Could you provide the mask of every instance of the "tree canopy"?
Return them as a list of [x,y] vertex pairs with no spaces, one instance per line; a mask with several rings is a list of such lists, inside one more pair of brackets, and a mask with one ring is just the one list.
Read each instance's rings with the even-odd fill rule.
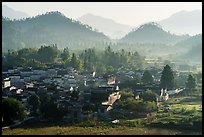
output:
[[152,83],[153,82],[153,78],[151,74],[148,70],[145,70],[142,77],[142,82],[146,84],[147,83]]
[[194,90],[196,87],[196,79],[190,74],[188,77],[188,78],[186,82],[186,88],[190,90]]
[[12,124],[13,121],[19,119],[21,119],[25,117],[25,111],[24,113],[25,108],[23,106],[21,102],[13,98],[7,98],[3,100],[2,103],[2,112],[3,120],[6,125],[8,124]]
[[154,92],[153,92],[150,90],[146,90],[139,95],[140,97],[141,98],[145,101],[156,101],[157,96],[159,96]]
[[33,94],[29,97],[28,102],[28,103],[31,107],[32,106],[33,111],[37,111],[35,110],[38,109],[40,106],[40,102],[41,104],[39,96],[35,95],[37,94]]
[[171,68],[169,65],[166,65],[163,70],[162,73],[160,83],[161,88],[167,89],[166,88],[169,90],[173,89],[175,86],[175,81],[172,69]]

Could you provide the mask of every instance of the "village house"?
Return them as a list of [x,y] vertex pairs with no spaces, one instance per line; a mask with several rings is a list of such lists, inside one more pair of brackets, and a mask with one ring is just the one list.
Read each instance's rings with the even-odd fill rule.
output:
[[11,82],[10,78],[6,77],[8,78],[3,79],[2,84],[2,88],[6,88],[11,86]]
[[157,102],[161,102],[166,101],[169,99],[169,94],[167,93],[167,89],[163,90],[164,89],[161,89],[161,93],[159,97],[157,98]]

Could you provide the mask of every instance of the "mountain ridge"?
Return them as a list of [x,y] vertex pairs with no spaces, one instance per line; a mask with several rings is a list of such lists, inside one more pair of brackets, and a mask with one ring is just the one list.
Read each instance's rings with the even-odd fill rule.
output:
[[143,24],[141,25],[132,31],[130,32],[120,40],[120,42],[133,43],[159,43],[170,44],[174,44],[189,37],[189,35],[176,35],[166,31],[161,27],[161,25],[155,22],[149,22],[145,24]]
[[190,35],[195,35],[201,33],[202,33],[202,10],[198,10],[188,11],[183,10],[179,12],[177,12],[173,14],[169,17],[165,19],[158,21],[158,23],[162,25],[166,30],[169,30],[174,33],[179,34],[184,34],[186,33]]
[[26,13],[21,11],[17,11],[13,9],[6,5],[2,5],[2,16],[7,17],[11,19],[20,19],[29,17],[30,16]]
[[62,47],[68,46],[72,47],[74,46],[78,47],[80,42],[98,42],[109,41],[110,39],[102,33],[97,32],[93,30],[93,28],[87,25],[85,25],[77,21],[68,18],[56,10],[55,12],[48,12],[44,14],[35,16],[36,17],[30,17],[23,20],[16,20],[14,21],[2,19],[2,44],[5,49],[8,45],[11,47],[15,48],[19,48],[25,46],[37,45],[39,46],[44,43],[49,44],[56,43]]
[[127,25],[119,23],[111,19],[99,16],[89,13],[87,14],[86,14],[82,16],[77,19],[78,20],[95,28],[100,31],[101,31],[108,36],[113,39],[118,39],[125,35],[127,33],[132,29],[132,26]]

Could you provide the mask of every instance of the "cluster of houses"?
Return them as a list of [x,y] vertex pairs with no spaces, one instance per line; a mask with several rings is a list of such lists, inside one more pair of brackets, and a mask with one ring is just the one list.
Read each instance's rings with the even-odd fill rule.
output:
[[[101,76],[97,76],[96,72],[83,74],[79,74],[74,68],[70,67],[67,68],[54,66],[43,70],[41,69],[35,69],[31,67],[15,67],[6,71],[2,71],[2,98],[13,97],[22,102],[22,104],[26,107],[29,115],[29,109],[28,100],[31,94],[37,94],[46,93],[50,95],[54,98],[57,103],[59,107],[69,110],[64,119],[81,120],[88,117],[96,117],[103,116],[108,117],[109,113],[114,107],[114,102],[120,98],[119,88],[120,84],[126,80],[136,78],[142,78],[143,72],[142,70],[132,71],[125,68],[119,68],[116,75],[110,75],[108,80]],[[156,84],[147,84],[135,83],[132,88],[134,92],[138,93],[148,89],[160,92],[159,84],[156,83],[160,76],[159,70],[154,76],[154,80]],[[83,113],[83,107],[90,103],[94,104],[96,108],[95,110],[89,113]],[[164,101],[168,99],[170,92],[162,89],[161,96],[156,101]],[[71,93],[75,90],[79,92],[79,98],[76,100],[71,99]],[[139,97],[137,93],[135,98],[138,99]],[[153,69],[149,71],[154,71]]]
[[[82,75],[72,68],[61,68],[55,67],[49,68],[45,70],[38,69],[34,69],[30,67],[25,68],[23,67],[15,67],[7,71],[2,72],[2,98],[13,97],[22,102],[23,105],[27,108],[29,108],[28,101],[29,97],[34,93],[37,94],[46,93],[52,96],[58,104],[58,107],[63,107],[71,112],[67,114],[65,118],[70,119],[76,120],[80,120],[86,117],[103,115],[107,116],[109,111],[112,109],[112,106],[115,101],[120,98],[119,87],[115,84],[115,80],[112,76],[107,80],[102,77],[95,75],[95,71],[93,74],[84,74]],[[84,115],[82,111],[83,106],[91,102],[97,106],[97,110],[95,112]],[[79,91],[79,98],[75,101],[71,99],[71,94],[74,90]],[[26,110],[29,111],[29,109]]]

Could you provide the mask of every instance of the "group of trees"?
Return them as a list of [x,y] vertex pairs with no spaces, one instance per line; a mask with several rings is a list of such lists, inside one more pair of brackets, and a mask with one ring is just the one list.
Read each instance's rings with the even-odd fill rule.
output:
[[[5,125],[9,125],[13,123],[15,119],[16,120],[21,120],[26,117],[26,112],[28,108],[31,116],[40,116],[40,115],[44,118],[50,118],[54,120],[61,119],[66,114],[67,110],[60,108],[51,96],[45,93],[39,95],[35,94],[32,94],[28,99],[28,105],[29,105],[27,109],[22,105],[22,103],[18,100],[14,98],[7,98],[2,100],[2,112],[3,124]],[[73,98],[76,98],[76,94],[74,92]]]
[[22,103],[14,98],[5,98],[7,99],[3,99],[2,102],[2,115],[3,123],[4,127],[6,125],[13,124],[14,120],[23,119],[26,115],[25,111],[25,107],[23,107]]
[[135,94],[132,92],[121,91],[121,99],[114,104],[114,111],[113,109],[110,113],[112,118],[122,118],[126,119],[139,117],[144,116],[145,116],[146,113],[149,113],[155,111],[157,108],[156,102],[156,98],[158,95],[154,92],[150,90],[147,90],[139,94],[139,99],[135,99]]
[[[175,79],[174,76],[173,71],[169,65],[166,65],[163,70],[162,73],[160,82],[160,86],[161,88],[171,90],[177,88],[177,84]],[[191,74],[189,74],[185,84],[186,84],[186,89],[191,90],[195,90],[197,85],[196,78]]]
[[7,68],[11,66],[28,66],[44,68],[49,64],[61,64],[67,67],[67,66],[72,67],[81,72],[91,72],[96,71],[102,74],[109,72],[111,73],[119,67],[122,66],[133,69],[142,69],[143,67],[144,61],[144,57],[140,56],[137,52],[131,53],[133,52],[128,52],[123,49],[120,51],[113,51],[109,45],[104,51],[97,51],[94,49],[87,49],[81,52],[75,53],[70,53],[70,51],[67,47],[62,50],[58,49],[57,45],[56,44],[52,44],[48,46],[42,46],[38,49],[34,48],[23,48],[16,51],[12,50],[8,50],[8,52],[3,59],[3,68]]

